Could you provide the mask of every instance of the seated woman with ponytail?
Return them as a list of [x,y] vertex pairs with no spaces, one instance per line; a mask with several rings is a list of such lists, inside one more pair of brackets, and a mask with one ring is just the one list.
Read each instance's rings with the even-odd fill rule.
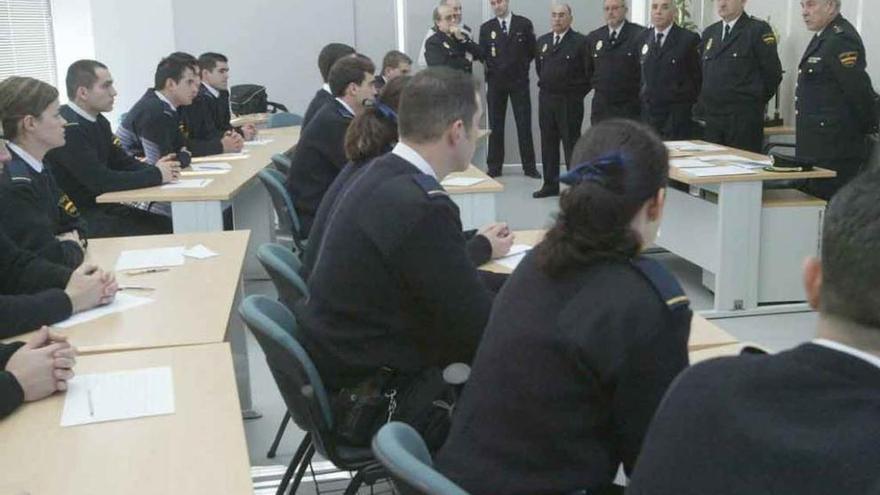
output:
[[472,373],[454,414],[452,430],[436,461],[438,469],[473,495],[548,494],[601,493],[610,486],[621,463],[628,474],[633,469],[644,435],[654,412],[673,378],[688,365],[687,345],[691,316],[689,303],[678,283],[661,265],[640,255],[655,239],[662,216],[669,165],[666,147],[650,129],[633,121],[611,120],[591,128],[579,141],[573,153],[577,164],[561,181],[571,186],[560,198],[560,213],[545,239],[522,262],[497,297],[473,365]]

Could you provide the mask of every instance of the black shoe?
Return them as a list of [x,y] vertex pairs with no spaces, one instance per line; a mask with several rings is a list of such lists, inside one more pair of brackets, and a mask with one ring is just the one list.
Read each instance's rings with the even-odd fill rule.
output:
[[533,198],[543,198],[557,196],[559,195],[559,189],[545,186],[532,194]]
[[524,170],[524,175],[531,178],[538,179],[542,179],[542,175],[535,169],[526,169],[528,170]]
[[494,178],[501,177],[502,175],[502,170],[500,169],[495,170],[491,169],[489,169],[487,173],[488,177]]

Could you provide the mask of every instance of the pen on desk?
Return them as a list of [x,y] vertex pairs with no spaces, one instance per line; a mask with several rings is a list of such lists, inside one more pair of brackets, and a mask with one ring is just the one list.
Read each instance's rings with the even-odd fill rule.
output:
[[152,287],[141,286],[127,285],[121,285],[117,287],[119,291],[153,291],[156,289]]
[[214,166],[198,165],[198,169],[203,170],[227,170],[226,168],[222,167]]
[[146,269],[134,271],[127,272],[126,275],[132,276],[133,275],[138,275],[154,273],[158,273],[170,271],[170,268],[149,268],[151,269]]
[[87,398],[89,410],[90,417],[94,417],[94,407],[92,397],[91,388],[87,389]]

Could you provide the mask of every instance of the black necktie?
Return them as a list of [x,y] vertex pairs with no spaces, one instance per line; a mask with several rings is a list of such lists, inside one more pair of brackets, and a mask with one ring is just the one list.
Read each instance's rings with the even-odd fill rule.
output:
[[722,41],[726,41],[730,35],[731,27],[729,24],[726,24],[724,30]]
[[613,45],[617,40],[617,33],[616,31],[612,31],[610,38],[610,43]]
[[507,28],[507,24],[506,20],[502,20],[501,25],[501,27],[502,33],[506,35],[508,31]]
[[656,44],[657,48],[661,48],[662,46],[664,35],[663,33],[658,33],[656,37]]
[[554,44],[554,48],[556,45],[557,47],[560,42],[560,35],[558,34],[555,35]]

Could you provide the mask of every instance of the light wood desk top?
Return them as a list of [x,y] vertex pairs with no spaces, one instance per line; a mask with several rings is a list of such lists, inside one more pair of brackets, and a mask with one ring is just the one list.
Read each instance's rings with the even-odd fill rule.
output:
[[[514,244],[523,244],[531,246],[537,245],[543,238],[546,232],[545,230],[529,230],[527,231],[515,231],[514,234],[515,235]],[[495,261],[491,261],[479,267],[481,270],[503,274],[508,274],[513,273],[511,269]]]
[[[673,180],[690,185],[713,184],[735,182],[747,182],[785,180],[819,179],[836,177],[836,172],[816,167],[813,171],[807,172],[784,173],[780,172],[770,172],[762,170],[755,174],[712,177],[697,177],[671,165],[669,176]],[[752,159],[766,160],[768,156],[733,148],[725,147],[725,150],[709,152],[670,152],[671,159],[678,158],[730,154]],[[694,141],[695,143],[712,144],[704,141]]]
[[744,348],[749,347],[762,348],[756,344],[740,342],[739,343],[700,349],[690,352],[689,355],[691,365],[692,365],[715,358],[737,356],[741,354]]
[[[273,139],[272,143],[256,146],[245,146],[244,153],[250,156],[246,159],[238,159],[228,161],[232,168],[231,172],[221,175],[187,175],[182,179],[211,179],[212,181],[207,187],[199,189],[161,189],[161,186],[102,194],[97,199],[97,203],[114,203],[160,201],[168,202],[209,201],[222,201],[229,200],[261,170],[271,163],[272,155],[283,152],[297,143],[300,133],[300,126],[260,130],[259,139]],[[220,162],[224,159],[220,157],[216,161]]]
[[83,356],[77,360],[76,373],[81,374],[170,366],[173,374],[175,414],[62,428],[60,423],[64,402],[63,394],[26,404],[0,423],[0,463],[3,473],[0,477],[0,494],[48,494],[84,495],[105,494],[253,494],[248,455],[235,381],[230,350],[227,344],[208,345]]
[[467,177],[465,178],[479,178],[485,180],[472,186],[464,187],[443,187],[451,195],[467,194],[490,193],[495,193],[504,192],[504,185],[492,178],[474,165],[470,165],[466,171],[449,174],[446,179]]
[[[153,299],[151,303],[60,330],[84,354],[125,350],[223,342],[239,282],[250,231],[227,232],[149,236],[90,240],[87,260],[109,270],[113,269],[121,251],[126,250],[181,246],[192,247],[200,243],[220,255],[202,260],[187,258],[184,265],[171,268],[165,272],[136,275],[117,274],[118,284],[152,287],[154,291],[132,291],[131,295]],[[7,340],[26,340],[28,336],[18,336]]]
[[776,126],[772,127],[764,127],[764,135],[769,137],[770,136],[788,135],[792,135],[796,134],[796,128],[793,126]]
[[258,113],[254,114],[248,114],[239,116],[231,119],[229,124],[235,127],[239,127],[248,124],[255,124],[253,125],[263,124],[267,123],[270,117],[270,113]]

